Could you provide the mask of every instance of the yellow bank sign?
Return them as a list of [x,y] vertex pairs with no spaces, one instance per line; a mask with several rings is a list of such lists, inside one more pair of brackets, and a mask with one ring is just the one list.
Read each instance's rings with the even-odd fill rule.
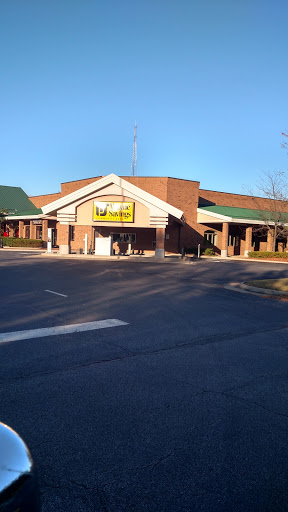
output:
[[96,221],[117,222],[121,222],[130,223],[134,222],[134,202],[100,202],[94,201],[93,212],[93,220]]

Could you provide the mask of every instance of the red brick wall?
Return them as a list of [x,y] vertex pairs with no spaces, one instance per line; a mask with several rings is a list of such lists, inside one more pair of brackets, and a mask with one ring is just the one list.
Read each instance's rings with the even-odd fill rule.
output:
[[[199,192],[199,182],[165,177],[158,177],[122,176],[125,180],[183,211],[185,216],[186,224],[181,226],[180,237],[180,251],[183,246],[189,247],[193,247],[202,241],[201,234],[208,228],[197,225],[196,221]],[[51,194],[44,196],[37,196],[30,198],[37,208],[43,206],[102,178],[102,176],[73,181],[61,184],[61,193]],[[170,238],[165,243],[166,250],[169,252],[178,252],[179,240],[179,224],[173,223],[165,229]],[[88,235],[88,246],[90,247],[91,227],[76,226],[75,233],[75,241],[70,242],[72,250],[84,248],[84,244],[83,239],[86,231]],[[135,248],[147,250],[152,248],[152,243],[155,239],[155,234],[152,236],[155,230],[149,229],[145,234],[142,229],[138,232],[137,241]],[[111,229],[107,228],[110,233]],[[133,232],[137,231],[132,228]],[[58,244],[61,243],[59,238]]]
[[90,248],[91,236],[91,226],[77,226],[76,224],[74,234],[74,241],[70,241],[71,250],[74,251],[81,248],[84,250],[85,245],[84,238],[86,233],[88,236],[88,249]]
[[[124,176],[120,176],[125,180],[142,189],[154,195],[163,201],[167,201],[167,184],[169,178],[165,177],[152,177]],[[61,184],[61,193],[60,197],[64,196],[101,179],[103,176],[91,178],[64,183]]]
[[199,189],[199,202],[203,205],[207,203],[207,207],[211,203],[219,205],[226,206],[246,208],[256,209],[261,208],[265,209],[270,209],[271,204],[270,200],[266,198],[254,197],[248,195],[244,195],[213,191]]
[[71,193],[92,183],[97,181],[103,177],[104,176],[100,176],[98,177],[88,178],[86,179],[74,181],[63,183],[61,185],[61,195],[58,197],[62,197]]
[[46,219],[43,219],[42,224],[42,240],[45,242],[47,242],[48,234],[48,223],[51,222]]
[[[122,176],[125,180],[166,202],[167,202],[182,210],[181,203],[181,193],[186,195],[185,200],[191,203],[190,195],[193,196],[193,203],[196,192],[199,188],[199,182],[193,182],[186,180],[181,180],[165,177],[142,177]],[[38,207],[43,206],[73,192],[90,184],[102,178],[102,176],[74,181],[61,184],[61,193],[59,193],[30,197],[30,200]],[[168,190],[168,181],[169,183],[169,193]],[[187,187],[190,189],[188,193]]]
[[61,184],[61,192],[50,194],[45,195],[33,196],[29,197],[29,198],[37,208],[41,208],[41,207],[59,199],[60,198],[88,185],[89,184],[99,180],[102,176],[98,177],[90,178],[87,179],[74,181]]
[[174,231],[174,242],[172,245],[172,240],[167,241],[166,245],[166,249],[172,252],[178,252],[178,245],[181,252],[183,247],[190,248],[196,247],[199,242],[199,236],[197,232],[198,228],[197,221],[197,212],[199,192],[199,182],[193,181],[170,178],[168,178],[168,187],[167,202],[172,205],[181,210],[184,211],[185,223],[184,225],[180,227],[180,240],[178,244],[178,235],[179,227],[177,226]]
[[165,177],[138,177],[126,176],[122,178],[160,199],[167,202],[167,192],[168,182],[169,178]]
[[172,178],[168,178],[168,186],[167,197],[166,201],[177,208],[184,211],[184,215],[186,220],[192,221],[196,221],[197,214],[196,210],[198,205],[199,189],[199,182]]
[[[269,209],[269,200],[264,198],[254,198],[250,196],[199,189],[199,182],[166,177],[160,177],[122,176],[125,180],[183,211],[186,222],[180,229],[180,245],[178,240],[179,234],[179,225],[174,221],[165,229],[170,238],[165,243],[165,247],[168,252],[178,252],[178,247],[196,248],[199,243],[203,245],[204,232],[208,229],[212,229],[218,231],[217,247],[221,249],[222,225],[207,225],[197,224],[197,214],[198,198],[200,203],[209,205],[209,203],[221,205],[256,209],[260,207]],[[102,176],[61,183],[61,193],[30,197],[37,208],[43,206],[102,178]],[[138,232],[137,237],[136,249],[148,250],[155,239],[155,229],[139,230],[131,228],[132,232]],[[88,235],[88,246],[90,247],[91,226],[76,226],[75,233],[75,241],[70,243],[72,250],[84,248],[83,239],[86,232]],[[117,229],[107,227],[106,236]],[[241,254],[244,249],[241,243]],[[58,244],[62,243],[58,239]],[[125,232],[129,230],[125,228]]]
[[[264,208],[269,208],[269,200],[264,198],[254,198],[247,195],[233,194],[222,192],[199,189],[199,182],[165,177],[141,177],[123,176],[123,179],[154,195],[160,199],[180,209],[184,209],[186,214],[186,219],[192,220],[196,221],[196,216],[195,205],[198,200],[198,191],[199,193],[199,201],[204,204],[209,202],[220,205],[257,209],[259,204]],[[41,207],[98,180],[102,178],[102,176],[73,181],[61,184],[61,192],[53,194],[43,195],[28,197],[36,207]]]
[[54,193],[56,194],[52,194],[36,196],[28,197],[37,208],[41,208],[41,207],[46,205],[58,199],[62,196],[61,193]]
[[57,243],[59,246],[62,245],[68,245],[69,243],[69,226],[64,224],[62,226],[58,221],[57,223]]
[[[131,233],[136,233],[136,243],[132,243],[132,247],[135,251],[144,250],[145,252],[154,251],[152,244],[156,239],[156,234],[154,228],[143,229],[139,228],[132,228],[114,227],[96,227],[95,230],[99,232],[99,236],[109,237],[112,231],[114,233],[120,232]],[[86,232],[88,235],[88,249],[90,248],[91,236],[91,226],[81,226],[75,225],[74,241],[70,241],[71,250],[75,251],[81,248],[84,250],[85,242],[84,244],[84,239]],[[124,243],[122,244],[115,244],[114,247],[116,251],[116,255],[119,251],[124,251],[128,249],[128,243]],[[95,232],[93,228],[92,233],[92,249],[94,249],[94,242]],[[59,222],[58,224],[58,230],[59,228]]]
[[[141,177],[123,176],[122,178],[136,186],[154,195],[163,201],[167,201],[167,185],[170,178],[164,177]],[[103,176],[95,177],[63,183],[61,185],[61,193],[59,193],[30,197],[30,200],[38,207],[43,206],[75,191],[101,179]]]

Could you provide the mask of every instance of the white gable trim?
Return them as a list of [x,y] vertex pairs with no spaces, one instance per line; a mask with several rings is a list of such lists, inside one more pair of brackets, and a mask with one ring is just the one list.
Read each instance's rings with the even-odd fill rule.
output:
[[[200,213],[206,215],[210,217],[214,217],[216,219],[223,220],[221,221],[228,222],[232,222],[232,217],[226,216],[218,213],[212,212],[206,210],[200,209],[202,208],[197,208],[197,213]],[[43,206],[42,209],[43,211]]]
[[122,188],[127,192],[131,194],[140,202],[145,202],[163,211],[167,215],[171,215],[180,220],[184,212],[159,199],[149,193],[130,183],[122,178],[117,176],[114,174],[110,174],[80,189],[46,205],[42,207],[43,214],[47,214],[59,210],[72,203],[82,199],[98,191],[107,187],[111,184],[115,184]]

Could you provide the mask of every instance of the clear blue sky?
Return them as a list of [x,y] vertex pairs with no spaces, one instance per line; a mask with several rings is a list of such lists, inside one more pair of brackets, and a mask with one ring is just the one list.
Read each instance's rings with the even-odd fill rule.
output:
[[261,171],[287,169],[288,155],[281,147],[281,132],[288,129],[288,110],[287,91],[288,1],[266,0],[133,0],[2,0],[0,4],[1,90],[0,184],[20,186],[29,194],[34,195],[59,191],[61,182],[107,174],[130,175],[131,169],[134,119],[138,126],[138,176],[168,176],[198,180],[202,188],[243,193],[242,185],[253,187]]

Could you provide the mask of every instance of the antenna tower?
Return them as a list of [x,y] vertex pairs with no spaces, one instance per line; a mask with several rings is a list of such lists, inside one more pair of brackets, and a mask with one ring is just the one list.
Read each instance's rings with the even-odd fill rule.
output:
[[131,172],[131,176],[136,176],[137,174],[137,127],[136,122],[135,120],[134,130],[134,134],[133,151],[132,157]]

